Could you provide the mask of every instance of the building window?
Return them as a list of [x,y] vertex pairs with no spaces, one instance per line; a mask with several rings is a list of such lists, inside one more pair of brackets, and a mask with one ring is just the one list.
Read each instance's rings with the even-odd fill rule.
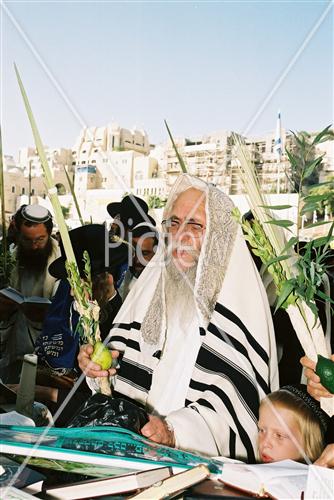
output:
[[14,193],[15,193],[15,186],[12,186],[11,192]]
[[72,165],[76,165],[76,162],[74,161],[73,160]]
[[95,161],[97,160],[92,160],[91,162],[92,164],[97,162]]
[[34,187],[31,191],[31,195],[34,195],[35,194],[35,190]]
[[25,193],[25,189],[26,188],[22,187],[22,191],[21,194],[24,195]]
[[82,152],[83,154],[86,153],[86,150],[83,150]]

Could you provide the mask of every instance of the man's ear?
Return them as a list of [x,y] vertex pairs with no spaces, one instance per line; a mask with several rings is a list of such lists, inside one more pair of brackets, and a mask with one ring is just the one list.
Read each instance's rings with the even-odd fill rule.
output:
[[112,274],[108,273],[108,283],[109,285],[113,285],[114,283],[114,279]]

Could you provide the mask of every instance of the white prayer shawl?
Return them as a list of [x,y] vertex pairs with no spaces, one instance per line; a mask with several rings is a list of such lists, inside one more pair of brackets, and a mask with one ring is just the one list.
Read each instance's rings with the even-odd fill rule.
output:
[[[203,441],[198,433],[203,421],[216,447],[217,454],[241,458],[251,461],[255,460],[256,452],[258,406],[264,395],[278,388],[278,376],[275,339],[269,306],[262,283],[241,233],[231,216],[233,205],[230,199],[218,189],[188,175],[180,175],[172,190],[164,213],[168,215],[177,196],[191,186],[206,192],[206,231],[197,270],[194,294],[201,343],[183,407],[167,415],[167,421],[173,425],[179,448],[205,453]],[[118,374],[115,378],[114,390],[145,405],[149,394],[153,373],[158,364],[164,347],[166,332],[164,288],[164,250],[161,246],[157,253],[147,266],[130,292],[118,314],[110,334],[111,346],[123,353]],[[175,390],[178,390],[178,365],[170,375],[175,381]],[[215,452],[210,445],[207,451]],[[208,308],[212,313],[208,316]]]

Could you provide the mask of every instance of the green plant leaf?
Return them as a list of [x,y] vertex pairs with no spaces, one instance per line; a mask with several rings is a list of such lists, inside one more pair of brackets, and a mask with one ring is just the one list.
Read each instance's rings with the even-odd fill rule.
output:
[[321,162],[324,155],[324,154],[319,157],[316,158],[316,159],[306,166],[302,176],[303,179],[306,179],[311,176],[311,175],[317,166],[319,166]]
[[317,290],[317,295],[321,298],[326,302],[330,302],[330,303],[334,304],[334,300],[329,296],[321,291],[322,290]]
[[259,205],[263,208],[274,210],[280,210],[292,208],[292,206],[290,205]]
[[300,214],[303,215],[309,212],[313,212],[317,210],[319,207],[318,205],[314,204],[305,204],[301,210],[300,209]]
[[314,139],[312,143],[314,145],[327,141],[331,136],[333,139],[333,131],[330,130],[332,125],[329,125],[318,134]]
[[293,226],[294,224],[292,221],[288,220],[279,220],[273,219],[271,220],[265,221],[266,224],[271,224],[282,227],[287,228]]
[[37,151],[43,168],[46,185],[48,189],[49,197],[52,204],[55,216],[61,235],[62,241],[67,259],[70,261],[76,262],[71,242],[69,237],[67,228],[64,217],[61,210],[61,206],[56,191],[54,193],[55,185],[47,159],[45,151],[29,101],[16,65],[14,63],[14,68],[27,114],[34,138]]
[[180,165],[183,173],[187,173],[187,168],[185,163],[177,148],[166,120],[164,120],[168,133],[174,149]]
[[334,225],[334,221],[333,221],[330,228],[326,238],[326,243],[324,247],[324,252],[326,252],[329,247],[330,244],[333,238]]
[[282,251],[282,254],[285,254],[286,251],[298,243],[298,238],[294,236],[290,238],[285,246]]
[[264,269],[260,271],[263,275],[263,273],[267,268],[276,263],[291,258],[291,256],[289,255],[280,255],[282,256],[275,257],[271,259],[267,262],[266,263]]
[[282,285],[281,292],[278,298],[276,303],[275,312],[284,304],[293,291],[294,289],[294,285],[292,282],[292,280],[288,280]]
[[323,193],[325,194],[311,195],[306,196],[302,199],[306,202],[304,203],[312,203],[320,201],[322,201],[328,198],[328,193]]
[[319,221],[321,222],[312,223],[314,224],[307,225],[307,228],[317,227],[318,226],[331,223],[331,221]]
[[298,163],[298,157],[297,157],[291,153],[288,149],[286,149],[286,153],[291,164],[293,165],[297,165]]
[[328,240],[328,236],[324,236],[324,237],[317,238],[314,240],[313,241],[313,247],[316,248],[324,246],[327,242]]

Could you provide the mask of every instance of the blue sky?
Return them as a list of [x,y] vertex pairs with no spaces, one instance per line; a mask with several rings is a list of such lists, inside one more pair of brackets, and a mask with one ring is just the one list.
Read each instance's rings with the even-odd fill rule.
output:
[[[221,129],[231,129],[241,132],[248,128],[248,135],[267,132],[275,128],[277,109],[281,109],[284,127],[295,130],[314,130],[324,127],[333,121],[333,6],[281,84],[255,121],[254,117],[267,96],[328,5],[328,1],[312,2],[297,1],[289,2],[93,2],[5,2],[2,11],[2,68],[1,91],[3,143],[4,154],[17,154],[18,148],[34,144],[13,70],[13,61],[17,64],[32,106],[44,143],[54,147],[72,147],[83,124],[100,126],[115,121],[128,129],[135,125],[145,128],[152,143],[163,142],[167,137],[163,122],[165,117],[175,135],[191,136]],[[71,111],[31,49],[30,45],[61,87],[70,105],[77,110],[80,119]]]

